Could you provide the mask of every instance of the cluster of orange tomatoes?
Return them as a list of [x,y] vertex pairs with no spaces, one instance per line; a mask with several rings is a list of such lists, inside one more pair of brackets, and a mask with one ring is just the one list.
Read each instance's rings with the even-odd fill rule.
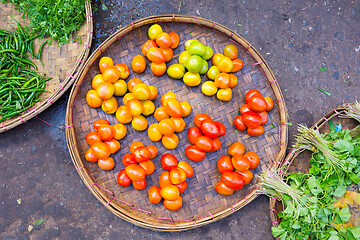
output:
[[151,140],[155,142],[161,140],[164,147],[168,149],[173,149],[177,147],[179,142],[179,137],[175,134],[183,131],[186,125],[186,124],[183,118],[188,116],[191,112],[191,105],[187,102],[179,102],[173,92],[168,92],[161,97],[160,101],[162,106],[157,108],[154,114],[154,116],[158,123],[154,123],[149,126],[148,131],[148,135]]
[[256,89],[251,89],[253,90],[248,91],[245,97],[245,103],[240,108],[240,114],[234,118],[234,124],[239,131],[243,131],[247,129],[247,133],[251,136],[259,136],[264,133],[264,129],[263,125],[268,121],[268,116],[267,111],[270,111],[274,105],[273,101],[271,97],[263,97],[260,92]]
[[177,158],[173,155],[169,153],[167,153],[161,156],[161,165],[165,171],[160,175],[159,180],[159,186],[153,186],[148,190],[148,194],[149,200],[152,204],[158,204],[164,198],[163,205],[168,209],[174,211],[179,210],[182,206],[182,198],[180,195],[186,190],[187,186],[186,178],[191,178],[194,174],[194,170],[186,161],[182,161],[178,162]]
[[219,139],[220,136],[224,136],[226,133],[226,128],[221,122],[217,121],[213,121],[207,114],[200,113],[194,116],[194,122],[197,127],[190,127],[188,130],[187,135],[189,142],[193,145],[191,145],[185,149],[185,154],[190,160],[198,162],[203,160],[205,157],[207,152],[211,152],[219,150],[221,147],[221,142]]
[[125,168],[119,171],[117,178],[117,183],[124,187],[128,187],[132,183],[133,187],[138,190],[142,190],[146,188],[146,184],[147,184],[145,176],[150,175],[155,171],[155,164],[150,160],[154,158],[158,155],[158,150],[155,145],[150,145],[145,147],[143,143],[138,141],[136,141],[131,144],[130,149],[131,154],[125,154],[122,159],[122,162]]
[[245,185],[250,183],[253,177],[253,173],[248,169],[254,169],[258,166],[259,162],[259,158],[257,154],[251,151],[244,154],[245,148],[243,144],[239,142],[234,142],[228,149],[228,153],[231,157],[227,156],[223,156],[219,158],[217,163],[218,169],[221,174],[221,180],[216,184],[215,189],[219,194],[225,195],[229,195],[233,194],[235,190],[239,190]]
[[[153,74],[157,76],[162,76],[166,71],[167,67],[165,62],[169,62],[173,56],[173,50],[178,46],[179,42],[179,37],[177,33],[173,32],[167,33],[163,31],[161,26],[157,24],[153,24],[148,31],[148,35],[150,39],[145,42],[142,47],[142,54],[146,57],[151,61],[150,67]],[[146,67],[146,63],[144,57],[137,55],[133,58],[132,65],[134,72],[140,73],[144,71]]]
[[91,147],[86,151],[85,156],[86,160],[93,163],[97,162],[99,167],[104,170],[112,170],[115,164],[113,158],[109,155],[117,152],[120,148],[120,143],[117,141],[121,139],[126,135],[126,127],[122,124],[115,124],[114,126],[110,125],[106,119],[101,119],[94,122],[93,126],[96,131],[90,132],[86,135],[86,141]]

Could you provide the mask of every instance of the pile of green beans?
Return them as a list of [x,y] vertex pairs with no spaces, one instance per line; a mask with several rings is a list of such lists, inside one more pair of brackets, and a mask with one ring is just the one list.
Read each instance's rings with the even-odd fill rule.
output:
[[25,111],[36,103],[40,101],[39,95],[45,91],[45,82],[52,78],[47,77],[36,72],[37,66],[29,59],[28,54],[41,60],[41,56],[42,50],[47,41],[44,41],[41,45],[37,54],[33,51],[34,39],[39,35],[30,35],[28,29],[24,28],[16,21],[17,27],[12,31],[0,29],[0,122],[17,115]]

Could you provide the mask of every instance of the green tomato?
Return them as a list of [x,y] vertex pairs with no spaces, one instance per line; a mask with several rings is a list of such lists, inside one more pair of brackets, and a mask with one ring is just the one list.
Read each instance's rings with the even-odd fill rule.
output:
[[200,56],[196,55],[192,55],[187,62],[186,67],[187,68],[189,72],[196,73],[197,73],[202,69],[203,65],[203,60]]
[[194,39],[189,39],[191,40],[187,40],[185,43],[185,50],[187,50],[187,49],[190,45],[192,42],[200,42],[198,40]]
[[219,73],[220,75],[220,71],[217,66],[214,66],[210,67],[210,68],[207,73],[207,77],[212,80],[216,80],[214,79],[216,78]]
[[199,41],[195,41],[190,44],[190,45],[187,49],[191,55],[197,55],[201,57],[205,56],[206,52],[207,51],[205,46],[200,42]]
[[202,61],[203,64],[201,70],[200,69],[199,74],[205,74],[208,70],[208,62],[205,60]]
[[155,40],[158,34],[161,34],[159,33],[163,32],[162,28],[161,26],[157,24],[153,24],[148,30],[148,35],[150,39]]
[[184,83],[188,86],[198,86],[201,82],[201,78],[199,74],[199,73],[186,72],[183,78]]
[[191,56],[191,54],[187,51],[182,51],[184,52],[180,52],[182,53],[180,54],[178,59],[180,64],[183,64],[181,65],[186,66],[188,61]]
[[169,66],[167,70],[167,74],[172,78],[177,79],[181,79],[184,75],[185,71],[185,67],[181,64],[173,64]]
[[207,81],[202,84],[201,89],[204,94],[208,96],[212,96],[216,94],[218,90],[218,89],[215,85],[213,81]]
[[204,60],[209,60],[213,55],[213,51],[211,47],[207,46],[205,46],[206,50],[206,53],[203,57]]

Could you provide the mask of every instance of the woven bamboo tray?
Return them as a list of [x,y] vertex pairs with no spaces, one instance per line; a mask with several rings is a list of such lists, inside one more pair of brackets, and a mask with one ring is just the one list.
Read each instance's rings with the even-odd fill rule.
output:
[[[338,118],[339,115],[345,112],[345,108],[341,107],[337,107],[339,108],[334,109],[318,120],[315,124],[311,126],[311,129],[319,129],[320,133],[325,133],[330,131],[329,129],[328,122],[331,118],[335,125],[341,123],[343,129],[351,129],[357,126],[359,124],[356,120],[349,118]],[[292,151],[287,155],[281,167],[282,174],[286,174],[286,172],[303,171],[303,172],[307,171],[310,167],[309,161],[311,157],[311,152],[306,150],[300,153],[300,154],[296,152]],[[282,205],[276,198],[272,197],[270,199],[270,219],[274,227],[278,226],[280,222],[277,212],[282,211]]]
[[[223,218],[235,212],[257,197],[256,188],[257,177],[261,171],[269,166],[277,168],[284,156],[287,143],[287,121],[285,104],[278,84],[268,65],[255,48],[240,36],[231,30],[214,22],[205,19],[181,15],[162,15],[142,19],[128,25],[116,32],[97,48],[89,58],[81,71],[78,79],[71,92],[67,107],[66,126],[67,142],[72,160],[81,178],[89,189],[107,209],[123,219],[142,227],[163,231],[179,231],[199,227]],[[99,72],[98,61],[103,56],[110,56],[116,63],[123,62],[131,66],[131,61],[134,56],[141,53],[141,46],[148,39],[147,30],[155,22],[159,23],[166,32],[176,31],[180,37],[179,47],[174,51],[174,57],[168,65],[177,63],[177,58],[184,49],[184,44],[186,40],[194,38],[213,48],[215,52],[222,52],[225,45],[230,43],[237,44],[239,54],[245,65],[241,72],[236,73],[239,80],[237,87],[233,89],[233,99],[229,102],[221,102],[215,97],[206,97],[201,91],[200,87],[188,87],[181,81],[171,79],[166,74],[160,77],[153,76],[148,63],[145,73],[139,74],[131,73],[129,79],[138,77],[148,84],[155,85],[158,89],[159,95],[155,102],[157,108],[160,104],[160,96],[172,90],[180,100],[190,102],[193,110],[190,116],[185,119],[187,126],[183,132],[179,134],[180,143],[176,149],[169,151],[162,146],[161,142],[152,143],[147,135],[147,131],[141,132],[134,131],[131,126],[127,124],[127,136],[121,140],[121,150],[113,155],[116,165],[114,170],[106,172],[99,169],[98,165],[87,162],[84,157],[84,153],[89,147],[84,139],[88,132],[93,131],[92,123],[101,118],[105,118],[112,124],[118,123],[115,116],[106,114],[100,109],[93,109],[88,106],[85,99],[86,93],[91,87],[91,80]],[[153,205],[149,203],[147,193],[149,186],[158,185],[158,179],[163,170],[160,164],[160,156],[167,152],[174,154],[180,161],[185,160],[194,168],[195,176],[188,181],[188,187],[183,194],[183,207],[174,213],[165,209],[162,204]],[[251,184],[247,185],[241,190],[230,196],[219,195],[214,188],[220,177],[216,164],[219,157],[227,154],[227,148],[235,141],[241,141],[245,146],[247,151],[256,151],[262,160],[258,168],[254,170],[254,178]],[[129,145],[136,140],[141,140],[145,145],[154,144],[159,150],[159,154],[154,160],[156,170],[152,175],[147,177],[147,186],[145,190],[137,191],[131,186],[124,188],[116,184],[116,177],[119,171],[124,167],[121,162],[122,156],[129,152]],[[222,143],[222,149],[214,153],[208,154],[202,162],[193,162],[186,158],[184,151],[189,144],[186,135],[188,127],[193,126],[193,116],[198,113],[207,113],[215,120],[221,121],[227,127],[227,134],[220,139]],[[276,104],[273,110],[269,114],[269,121],[265,126],[265,134],[259,137],[251,137],[243,132],[236,133],[233,124],[233,120],[238,113],[246,92],[253,88],[259,89],[264,96],[271,96]],[[147,118],[150,124],[156,121],[153,116]],[[207,78],[202,75],[202,82]],[[118,103],[123,99],[118,98]]]
[[[55,41],[52,45],[45,44],[42,54],[43,67],[39,59],[31,58],[33,62],[37,65],[39,73],[44,73],[49,77],[53,78],[46,83],[45,90],[50,92],[45,92],[40,95],[41,100],[32,107],[20,115],[15,116],[0,123],[0,133],[8,130],[33,118],[50,106],[72,85],[78,75],[78,71],[83,67],[85,61],[89,55],[92,38],[93,29],[91,4],[88,0],[85,5],[86,15],[86,21],[76,34],[81,37],[81,44],[78,42],[70,42],[64,45],[60,48]],[[0,24],[1,28],[10,30],[12,29],[11,22],[14,23],[13,19],[19,21],[22,25],[26,25],[29,21],[27,18],[23,20],[21,12],[15,9],[15,5],[8,3],[4,4],[0,3]],[[41,44],[46,39],[36,39],[34,42],[34,51],[37,52]]]

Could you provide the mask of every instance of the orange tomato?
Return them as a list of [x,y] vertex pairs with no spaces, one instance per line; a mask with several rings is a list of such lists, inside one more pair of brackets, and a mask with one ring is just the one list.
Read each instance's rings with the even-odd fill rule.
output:
[[161,48],[162,51],[165,57],[165,62],[168,62],[172,59],[173,55],[173,50],[170,48]]
[[214,144],[212,139],[206,136],[200,136],[196,141],[196,146],[201,150],[205,152],[211,152],[213,149]]
[[115,165],[114,159],[110,157],[105,158],[107,159],[99,159],[98,162],[98,166],[103,170],[108,171],[113,169]]
[[183,131],[186,125],[186,124],[183,118],[182,117],[178,118],[171,117],[170,120],[172,120],[174,124],[174,131],[178,133]]
[[227,73],[231,72],[231,71],[233,68],[233,64],[230,58],[229,58],[225,56],[224,57],[220,59],[217,65],[217,66],[221,72],[225,72]]
[[178,163],[178,167],[182,169],[185,173],[187,178],[189,178],[193,177],[194,173],[194,171],[192,167],[185,161],[181,161]]
[[230,78],[230,82],[229,87],[232,88],[233,88],[237,85],[238,81],[237,76],[233,74],[229,74]]
[[131,93],[126,93],[123,98],[123,100],[122,100],[124,105],[126,105],[127,102],[132,99],[135,99],[134,95]]
[[165,136],[170,136],[174,134],[174,130],[175,126],[174,121],[168,118],[160,121],[158,125],[158,129],[161,134]]
[[129,109],[125,106],[123,105],[119,107],[116,111],[116,118],[119,122],[123,124],[130,123],[132,120],[132,114],[131,116]]
[[105,143],[101,142],[97,142],[92,145],[91,146],[91,150],[93,154],[94,154],[97,159],[105,159],[110,156],[110,148]]
[[177,147],[179,143],[179,139],[177,135],[175,134],[174,134],[170,136],[163,136],[162,139],[162,143],[165,148],[169,149],[173,149]]
[[262,135],[264,132],[264,127],[260,125],[260,126],[257,127],[253,129],[249,128],[247,130],[247,134],[251,136],[256,137]]
[[142,103],[137,99],[129,99],[131,100],[127,101],[126,106],[128,109],[131,116],[135,117],[141,115],[144,109],[144,107]]
[[165,62],[158,63],[152,62],[150,68],[151,66],[151,70],[154,75],[158,76],[162,76],[166,71],[166,66]]
[[148,193],[149,201],[153,204],[158,204],[162,199],[160,192],[161,190],[160,188],[156,186],[153,186],[149,188]]
[[127,130],[125,126],[121,123],[117,124],[116,124],[113,126],[115,131],[114,138],[114,139],[119,140],[125,137],[125,136],[127,132]]
[[100,107],[103,101],[103,100],[98,94],[96,90],[89,90],[86,95],[86,101],[87,103],[90,107],[95,108]]
[[120,71],[120,78],[123,79],[127,79],[130,74],[130,71],[128,66],[124,63],[119,63],[114,66]]
[[236,46],[232,44],[229,44],[224,47],[224,56],[225,56],[231,59],[232,60],[237,58],[238,56],[238,50]]
[[245,171],[249,169],[250,167],[250,163],[247,158],[242,155],[238,154],[235,154],[232,158],[232,163],[234,167],[237,171]]
[[244,65],[243,61],[242,60],[237,58],[237,59],[232,60],[233,66],[232,70],[230,71],[232,72],[236,72],[242,69]]
[[101,106],[103,111],[108,114],[112,114],[115,113],[118,107],[118,104],[116,99],[114,98],[116,97],[111,97],[111,98],[104,100],[103,101]]
[[133,181],[132,184],[134,188],[138,190],[142,190],[146,188],[146,185],[147,183],[145,178],[140,181]]
[[215,53],[212,58],[212,64],[215,66],[217,66],[222,58],[225,56],[220,53]]
[[136,85],[135,85],[133,89],[132,90],[132,94],[136,99],[141,100],[147,100],[150,96],[151,93],[150,90],[146,84],[140,83]]
[[156,63],[160,63],[165,62],[165,57],[161,49],[160,48],[152,47],[148,50],[147,54],[147,58],[151,61]]
[[98,161],[98,160],[94,154],[93,153],[91,149],[91,148],[87,150],[85,154],[85,159],[90,162],[93,162],[94,163]]
[[274,105],[274,103],[271,97],[264,97],[265,100],[267,105],[266,110],[267,111],[273,110],[272,109]]
[[163,136],[159,130],[159,125],[158,123],[154,123],[150,125],[148,129],[148,135],[151,141],[152,141],[156,142],[161,140]]
[[156,44],[161,48],[170,48],[172,44],[172,40],[168,33],[163,32],[159,34],[156,37]]
[[157,97],[158,93],[158,91],[156,87],[152,85],[148,86],[148,87],[150,91],[150,95],[149,100],[153,100]]
[[141,162],[138,164],[145,170],[145,174],[147,175],[151,175],[155,170],[155,166],[153,162],[151,160],[147,160],[149,161]]
[[147,55],[148,50],[152,47],[158,47],[155,41],[151,39],[149,40],[147,40],[142,46],[142,53],[144,56],[148,56]]
[[168,200],[165,199],[163,202],[164,207],[167,208],[167,209],[172,211],[176,211],[182,207],[182,198],[180,195],[176,200],[172,201]]
[[242,115],[247,112],[249,111],[253,111],[249,108],[249,105],[247,104],[243,104],[240,108],[240,112]]
[[95,76],[92,81],[92,88],[95,89],[96,89],[99,84],[103,82],[104,82],[103,75],[101,74],[99,74]]
[[144,109],[142,113],[145,117],[146,116],[153,114],[155,110],[155,106],[153,102],[150,100],[144,100],[146,101],[141,101],[144,107]]
[[130,146],[130,150],[131,154],[134,154],[135,150],[139,147],[144,147],[144,144],[142,142],[138,141],[134,141]]
[[140,146],[136,148],[133,154],[134,157],[137,162],[139,163],[147,161],[150,159],[151,154],[148,149],[144,146]]
[[115,134],[115,130],[113,126],[105,124],[102,124],[97,130],[100,137],[102,141],[107,141],[111,140],[114,136]]
[[97,129],[103,124],[111,125],[110,124],[106,119],[100,119],[96,121],[92,124],[95,130],[99,130]]
[[144,116],[140,115],[141,116],[135,116],[132,121],[132,126],[135,130],[140,131],[145,131],[148,126],[148,122],[146,118]]
[[190,115],[191,111],[191,105],[187,102],[180,102],[181,108],[182,106],[183,112],[182,117],[188,117],[186,116]]
[[250,163],[250,169],[254,169],[258,166],[260,161],[259,156],[254,152],[250,151],[246,153],[245,152],[244,157],[246,157]]
[[222,101],[230,101],[232,98],[232,92],[231,88],[226,88],[224,89],[219,89],[217,93],[217,98]]
[[170,115],[167,114],[164,107],[158,107],[155,111],[154,115],[155,119],[159,122],[164,119],[170,118]]
[[249,184],[251,181],[253,177],[253,173],[249,170],[245,170],[247,171],[239,172],[238,172],[241,176],[244,181],[244,184]]
[[169,98],[164,101],[163,105],[165,109],[165,112],[169,115],[176,118],[181,118],[183,113],[183,111],[182,106],[181,106],[179,101],[173,98]]
[[168,92],[166,93],[162,96],[160,100],[162,106],[163,105],[164,105],[165,100],[170,99],[168,98],[172,98],[177,99],[175,93],[171,92]]
[[233,156],[237,154],[242,155],[243,155],[245,151],[245,147],[242,143],[238,142],[234,142],[233,145],[232,143],[228,149],[228,154],[231,156]]
[[216,183],[215,189],[219,194],[226,195],[230,195],[234,193],[234,190],[226,186],[223,182],[223,181],[220,180],[217,184]]
[[147,148],[150,153],[150,159],[152,159],[156,157],[158,153],[158,150],[156,146],[152,145],[148,145]]
[[115,91],[115,87],[111,83],[107,82],[104,82],[99,84],[96,90],[97,93],[100,98],[106,100],[104,99],[108,99],[112,97]]
[[114,95],[117,96],[124,96],[126,94],[127,90],[127,85],[125,81],[123,80],[119,80],[114,83],[113,83],[115,90]]
[[106,144],[108,145],[110,149],[110,153],[114,153],[118,151],[119,150],[121,146],[119,142],[115,139],[111,139],[110,141],[105,141],[105,145]]
[[179,196],[180,195],[179,190],[176,186],[172,185],[168,186],[161,188],[161,195],[164,199],[172,201],[176,200]]
[[141,55],[136,55],[132,60],[132,70],[137,73],[141,73],[145,71],[146,66],[146,62],[144,57]]
[[109,57],[102,57],[99,62],[99,68],[101,73],[104,73],[105,69],[107,69],[109,67],[113,66],[113,60]]
[[182,169],[178,167],[175,167],[171,169],[169,173],[171,183],[175,185],[179,184],[185,181],[186,179],[186,174]]
[[143,81],[141,79],[137,78],[133,78],[129,80],[127,84],[127,85],[129,92],[132,92],[133,88],[138,84],[143,83]]
[[165,188],[163,187],[171,186],[172,184],[170,180],[170,176],[168,171],[163,171],[165,172],[162,172],[159,178],[159,184],[160,188]]
[[136,164],[131,164],[126,167],[126,173],[131,180],[137,182],[143,180],[145,177],[145,170],[140,166]]
[[179,36],[178,34],[174,32],[170,32],[169,35],[172,41],[172,43],[170,47],[173,49],[175,49],[179,44]]
[[261,125],[267,124],[266,123],[268,120],[268,113],[265,111],[260,113],[259,114],[262,120],[261,121]]
[[117,81],[120,77],[120,71],[115,66],[111,66],[106,69],[105,70],[103,73],[103,80],[106,82],[113,83]]
[[217,75],[214,82],[215,86],[219,88],[225,88],[229,87],[231,80],[230,75],[226,73],[221,73]]

